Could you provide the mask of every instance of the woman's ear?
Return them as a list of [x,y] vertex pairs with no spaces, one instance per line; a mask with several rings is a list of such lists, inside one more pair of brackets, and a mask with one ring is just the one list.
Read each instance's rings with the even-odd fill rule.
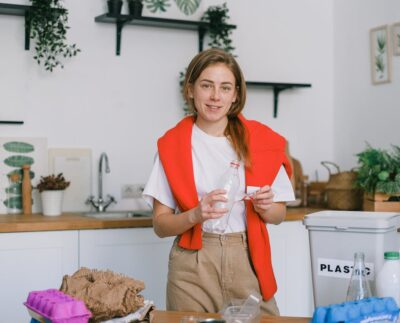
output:
[[190,84],[187,89],[187,93],[189,98],[192,99],[194,98],[192,86]]

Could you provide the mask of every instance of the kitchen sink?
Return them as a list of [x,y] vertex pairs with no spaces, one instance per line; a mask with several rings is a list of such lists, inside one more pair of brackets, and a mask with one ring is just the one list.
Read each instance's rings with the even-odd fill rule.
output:
[[116,211],[94,212],[85,212],[81,214],[84,216],[101,219],[116,219],[137,218],[148,218],[152,217],[152,213],[154,213],[150,210],[126,210],[122,211]]

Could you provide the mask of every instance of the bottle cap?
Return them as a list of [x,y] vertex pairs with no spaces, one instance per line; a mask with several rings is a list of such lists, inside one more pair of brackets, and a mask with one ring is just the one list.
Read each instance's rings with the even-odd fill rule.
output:
[[387,251],[389,252],[384,252],[384,259],[391,260],[396,260],[400,259],[400,253],[397,251]]

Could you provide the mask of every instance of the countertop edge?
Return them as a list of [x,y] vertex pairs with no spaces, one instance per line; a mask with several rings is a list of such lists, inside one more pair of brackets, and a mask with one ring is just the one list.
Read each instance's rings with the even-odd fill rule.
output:
[[[37,213],[30,215],[18,215],[0,214],[0,233],[27,232],[50,231],[79,230],[105,229],[126,228],[141,228],[152,227],[152,217],[117,219],[104,219],[92,218],[84,216],[80,213],[64,213],[60,216],[44,216],[41,214]],[[323,210],[320,208],[301,208],[287,208],[287,214],[284,221],[302,221],[305,215]]]

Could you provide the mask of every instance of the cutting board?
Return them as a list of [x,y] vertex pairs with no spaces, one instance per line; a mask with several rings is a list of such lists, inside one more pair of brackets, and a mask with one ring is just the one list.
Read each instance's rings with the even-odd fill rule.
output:
[[67,181],[70,181],[70,185],[66,190],[64,194],[63,211],[70,211],[75,212],[86,211],[90,210],[90,206],[85,204],[86,199],[91,195],[92,171],[91,173],[92,161],[92,157],[91,150],[86,148],[52,148],[48,150],[49,158],[49,172],[56,174],[62,173]]

